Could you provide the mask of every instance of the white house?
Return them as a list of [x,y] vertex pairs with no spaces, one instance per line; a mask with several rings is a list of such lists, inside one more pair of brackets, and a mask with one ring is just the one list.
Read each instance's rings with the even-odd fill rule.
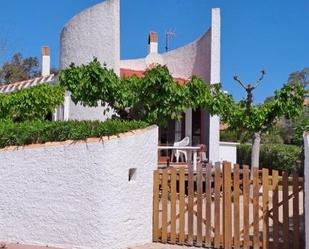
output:
[[[155,63],[167,65],[174,78],[181,82],[188,80],[193,75],[197,75],[210,84],[220,83],[220,9],[212,9],[211,18],[211,27],[198,39],[187,45],[165,53],[158,53],[158,35],[154,32],[150,32],[148,41],[149,53],[144,58],[124,60],[120,60],[120,0],[106,0],[85,10],[72,18],[64,27],[61,34],[60,68],[66,68],[73,62],[78,65],[88,63],[96,56],[101,63],[105,63],[120,76],[142,75],[149,66]],[[204,143],[208,146],[209,157],[210,161],[219,161],[219,117],[211,116],[204,110],[193,111],[189,109],[184,115],[183,120],[178,122],[170,121],[168,129],[160,130],[160,142],[165,143],[171,143],[188,135],[192,145]],[[91,108],[76,105],[71,101],[69,92],[66,94],[64,106],[58,108],[54,116],[56,120],[104,120],[109,117],[103,114],[103,107]],[[57,76],[49,74],[50,60],[49,49],[45,46],[42,50],[42,77],[1,87],[0,92],[8,92],[46,82],[57,82]]]

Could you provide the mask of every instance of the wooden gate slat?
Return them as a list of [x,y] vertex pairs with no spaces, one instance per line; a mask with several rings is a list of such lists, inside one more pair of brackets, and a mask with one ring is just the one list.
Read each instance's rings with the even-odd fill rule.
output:
[[269,196],[269,170],[265,168],[263,168],[262,175],[263,196],[263,249],[267,249],[270,247],[268,246],[269,240]]
[[153,241],[158,243],[160,235],[159,222],[159,194],[160,178],[159,171],[157,170],[155,170],[153,174]]
[[283,172],[283,233],[284,249],[288,249],[289,247],[289,202],[288,197],[289,193],[288,184],[288,174],[287,172]]
[[249,249],[249,201],[250,203],[249,195],[250,189],[249,170],[248,166],[244,166],[243,169],[243,219],[244,217],[243,223],[244,227],[243,244],[243,248],[245,249]]
[[[278,171],[272,169],[271,182],[268,168],[260,171],[256,168],[252,168],[252,180],[250,180],[250,171],[248,166],[244,166],[242,172],[238,164],[234,165],[233,172],[230,163],[224,162],[222,172],[220,163],[216,164],[212,173],[212,165],[207,164],[205,169],[198,163],[196,175],[190,164],[186,174],[185,168],[157,170],[153,171],[153,241],[173,244],[202,246],[228,249],[251,248],[276,249],[301,248],[300,219],[300,201],[304,201],[299,191],[303,191],[302,185],[304,181],[295,174],[289,178],[288,172],[283,172],[281,181]],[[280,231],[279,212],[283,223]],[[269,229],[272,229],[271,238]],[[259,193],[262,186],[262,194]]]
[[273,220],[273,249],[279,249],[279,207],[278,202],[279,204],[278,185],[279,181],[278,178],[279,174],[277,170],[272,170],[272,189],[273,193],[272,196],[272,200]]
[[224,162],[223,167],[223,204],[224,208],[223,231],[224,249],[231,249],[232,247],[231,239],[232,235],[231,230],[232,226],[231,221],[231,164],[227,162]]
[[220,248],[221,244],[221,235],[220,218],[221,214],[220,216],[221,210],[220,212],[221,204],[220,206],[221,196],[221,186],[222,182],[221,169],[221,164],[217,162],[218,163],[215,163],[215,186],[214,214],[214,226],[215,230],[214,247],[216,248]]
[[162,243],[167,243],[167,211],[168,205],[167,207],[168,195],[168,170],[166,169],[164,169],[162,175],[162,239]]
[[240,247],[240,229],[239,204],[239,192],[240,194],[239,187],[239,166],[240,165],[236,164],[234,166],[233,172],[234,171],[233,175],[234,181],[233,187],[234,189],[234,195],[233,193],[234,201],[233,199],[234,205],[234,247],[235,249],[239,249]]
[[176,187],[177,173],[177,169],[173,168],[171,171],[171,185],[170,183],[171,189],[171,196],[170,200],[171,204],[171,223],[170,238],[170,242],[171,244],[175,244],[176,242],[176,197]]
[[194,229],[193,231],[194,207],[194,179],[193,168],[191,164],[189,165],[188,174],[188,241],[188,245],[193,245],[193,235]]
[[185,240],[185,170],[182,166],[179,171],[179,242],[182,246],[184,244]]
[[299,181],[298,176],[299,175],[295,174],[293,176],[293,197],[294,195],[293,202],[293,248],[295,249],[299,248]]
[[196,246],[202,246],[203,234],[202,235],[203,222],[203,218],[202,214],[203,214],[202,210],[203,202],[203,181],[202,166],[203,165],[199,164],[197,166],[197,237]]
[[253,248],[255,249],[259,249],[259,209],[260,211],[259,204],[259,172],[257,167],[253,167]]
[[206,219],[206,223],[205,242],[206,242],[205,245],[206,247],[210,247],[211,245],[211,204],[212,200],[211,185],[211,177],[212,179],[211,173],[212,175],[211,169],[212,169],[210,164],[207,164],[206,167],[206,175],[205,179],[206,183],[206,216],[205,214]]

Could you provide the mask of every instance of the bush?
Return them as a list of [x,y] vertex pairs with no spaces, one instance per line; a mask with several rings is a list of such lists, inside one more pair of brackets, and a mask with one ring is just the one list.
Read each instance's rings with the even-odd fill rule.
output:
[[303,136],[304,132],[309,132],[309,119],[304,119],[306,120],[302,120],[297,126],[296,129],[295,142],[299,145],[303,145],[303,138],[304,140]]
[[[303,165],[303,151],[301,147],[293,145],[277,144],[265,144],[261,145],[260,158],[260,166],[266,168],[273,169],[282,170],[290,172],[297,172],[302,173]],[[251,159],[251,145],[247,144],[242,144],[237,146],[237,162],[242,165],[250,165]]]
[[0,119],[8,119],[16,122],[20,122],[28,120],[45,120],[49,114],[53,113],[57,107],[63,103],[64,97],[64,89],[58,85],[43,84],[38,86],[37,86],[20,90],[12,93],[4,94],[0,94]]
[[136,129],[147,127],[148,124],[138,121],[109,120],[105,122],[93,121],[63,121],[59,122],[39,121],[28,121],[20,123],[14,123],[11,121],[0,121],[0,148],[3,148],[7,146],[21,146],[31,144],[60,141],[71,140],[83,140],[90,137],[98,137],[109,136],[125,132]]

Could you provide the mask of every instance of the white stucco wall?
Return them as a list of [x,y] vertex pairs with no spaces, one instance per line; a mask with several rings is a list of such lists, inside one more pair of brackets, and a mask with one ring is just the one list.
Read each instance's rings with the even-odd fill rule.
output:
[[121,60],[120,63],[121,68],[124,68],[136,70],[146,70],[148,66],[154,63],[162,64],[167,65],[171,73],[175,78],[179,78],[188,79],[193,75],[197,75],[204,79],[208,84],[210,81],[210,74],[211,66],[210,68],[211,58],[211,28],[210,30],[201,36],[201,37],[189,44],[162,54],[150,54],[146,57],[142,58],[126,60]]
[[[27,244],[34,244],[47,245],[68,248],[85,248],[118,249],[141,243],[151,242],[152,236],[152,177],[153,171],[157,166],[157,148],[158,134],[157,127],[151,127],[145,130],[126,133],[118,137],[104,138],[102,142],[97,139],[86,142],[53,144],[33,146],[17,149],[8,148],[0,151],[0,241],[19,242]],[[136,180],[128,182],[128,172],[130,168],[137,168]]]
[[237,163],[237,143],[227,142],[220,142],[219,151],[220,159],[221,163],[223,161],[227,161],[232,163],[232,165]]
[[[106,0],[85,10],[74,17],[66,24],[62,31],[61,36],[60,65],[61,68],[66,68],[73,62],[78,65],[83,64],[88,64],[96,56],[103,66],[105,62],[108,68],[112,68],[116,74],[120,73],[119,65],[120,61],[120,4],[119,0]],[[68,118],[75,120],[99,120],[103,121],[111,115],[103,115],[104,108],[100,106],[92,108],[87,108],[80,105],[76,105],[71,101],[70,101],[65,112],[69,114]]]
[[308,193],[306,194],[305,195],[305,228],[306,234],[305,238],[306,244],[306,249],[309,249],[309,216],[308,212],[309,208],[309,194],[308,196],[309,190],[309,148],[309,133],[308,133],[304,135],[305,157],[304,173],[305,181],[305,193]]
[[210,30],[200,38],[193,42],[185,46],[171,51],[163,54],[162,55],[164,62],[168,67],[173,74],[173,76],[181,78],[188,79],[193,75],[197,75],[201,77],[205,82],[210,83],[210,62],[211,40],[211,30]]
[[106,63],[109,68],[113,68],[116,73],[119,73],[120,49],[120,4],[119,0],[106,0],[85,10],[74,17],[66,24],[62,31],[61,36],[60,64],[61,68],[66,68],[73,62],[78,65],[89,63],[95,55],[101,63]]
[[74,102],[69,97],[69,102],[67,107],[68,119],[71,120],[97,120],[104,121],[108,119],[109,118],[111,118],[114,113],[114,111],[112,110],[106,111],[106,107],[102,107],[99,102],[98,107],[90,107],[84,106],[80,104],[74,104]]

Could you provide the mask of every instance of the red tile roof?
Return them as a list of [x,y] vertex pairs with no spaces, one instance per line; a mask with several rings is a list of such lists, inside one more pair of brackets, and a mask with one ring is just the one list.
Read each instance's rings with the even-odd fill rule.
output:
[[[37,85],[45,83],[53,82],[57,81],[57,75],[51,74],[52,75],[41,77],[39,77],[23,81],[15,82],[10,84],[4,85],[0,85],[0,93],[8,93],[25,88],[31,87]],[[140,77],[144,77],[145,71],[140,70],[136,70],[121,68],[120,71],[120,76],[123,77],[131,77],[135,75],[135,76]],[[174,77],[174,79],[178,84],[183,85],[187,82],[188,82],[188,80]]]
[[0,93],[8,93],[25,88],[27,88],[42,84],[56,81],[57,77],[56,75],[52,74],[48,76],[44,76],[31,79],[23,81],[15,82],[10,84],[4,85],[0,85]]
[[[123,68],[121,68],[120,71],[120,77],[130,77],[135,76],[140,77],[144,77],[145,71],[139,70],[135,70]],[[189,81],[186,79],[174,77],[174,79],[178,84],[183,85],[187,83]]]

